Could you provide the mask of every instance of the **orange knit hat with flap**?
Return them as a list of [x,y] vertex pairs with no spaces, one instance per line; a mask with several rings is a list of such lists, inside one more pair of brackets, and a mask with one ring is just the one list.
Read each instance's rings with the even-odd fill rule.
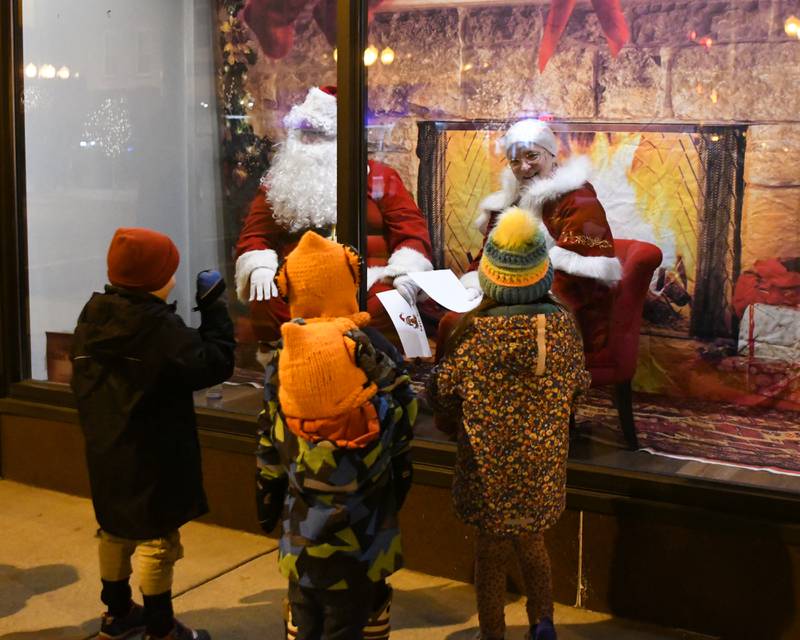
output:
[[378,437],[380,428],[378,417],[370,400],[378,390],[356,363],[356,343],[347,333],[367,324],[371,318],[368,313],[358,311],[356,295],[358,288],[360,263],[358,255],[351,249],[308,231],[281,267],[276,279],[281,294],[289,300],[290,316],[304,320],[284,323],[281,328],[283,346],[278,363],[279,399],[288,428],[299,437],[312,441],[328,440],[339,447],[360,448]]
[[355,448],[363,446],[378,436],[380,427],[376,412],[370,400],[377,391],[376,385],[369,382],[363,370],[356,365],[356,342],[345,333],[359,327],[350,319],[341,317],[330,319],[311,319],[304,323],[294,322],[285,323],[281,328],[283,347],[279,360],[279,399],[288,427],[298,436],[311,441],[328,440],[340,447]]
[[277,273],[276,282],[281,295],[288,300],[291,318],[349,317],[360,326],[365,326],[370,318],[366,312],[359,312],[357,297],[360,278],[360,258],[354,249],[327,239],[312,231],[307,231],[294,249],[289,254]]

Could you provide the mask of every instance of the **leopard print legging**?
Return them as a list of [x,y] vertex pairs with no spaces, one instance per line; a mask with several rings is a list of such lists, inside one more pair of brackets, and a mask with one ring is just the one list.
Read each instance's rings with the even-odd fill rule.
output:
[[481,640],[502,640],[505,632],[504,610],[506,587],[506,563],[512,551],[519,563],[524,582],[527,600],[526,607],[530,626],[534,625],[543,617],[553,617],[552,577],[549,557],[542,532],[510,537],[501,537],[479,530],[476,547],[476,576],[475,583]]

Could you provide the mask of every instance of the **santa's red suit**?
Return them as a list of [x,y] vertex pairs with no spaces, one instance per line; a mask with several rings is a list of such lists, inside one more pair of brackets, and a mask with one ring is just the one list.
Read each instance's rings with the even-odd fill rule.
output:
[[[394,331],[390,321],[376,295],[380,291],[390,290],[393,279],[409,272],[431,270],[431,244],[426,221],[396,171],[385,164],[371,160],[368,162],[367,197],[367,241],[366,254],[368,294],[367,309],[373,319],[372,325],[391,335]],[[236,281],[238,297],[245,302],[249,297],[249,278],[253,270],[259,267],[267,267],[276,270],[278,264],[295,246],[306,229],[293,232],[275,220],[267,188],[262,186],[251,203],[237,246]],[[279,335],[280,324],[289,320],[288,305],[279,298],[272,298],[265,302],[251,302],[251,316],[257,339],[264,341],[275,340]]]
[[[586,351],[596,351],[604,345],[607,339],[612,299],[611,289],[621,277],[622,269],[619,260],[615,257],[613,239],[604,210],[592,186],[587,180],[590,170],[589,159],[578,155],[556,168],[550,177],[539,179],[522,188],[509,168],[504,171],[501,190],[490,195],[482,201],[476,227],[484,233],[484,244],[499,214],[509,206],[516,205],[529,210],[542,221],[549,250],[549,254],[555,273],[552,292],[572,309],[579,323]],[[472,286],[477,273],[471,271],[476,275],[466,274],[461,278],[465,285]],[[480,255],[471,264],[471,270],[477,269]]]

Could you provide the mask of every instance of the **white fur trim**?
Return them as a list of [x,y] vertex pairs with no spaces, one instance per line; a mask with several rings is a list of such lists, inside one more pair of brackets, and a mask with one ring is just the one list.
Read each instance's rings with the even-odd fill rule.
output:
[[399,276],[403,276],[414,271],[432,271],[433,265],[422,253],[410,247],[401,247],[393,252],[389,257],[389,263],[384,267],[367,267],[367,291],[369,291],[376,282],[380,281],[388,283]]
[[276,252],[271,249],[265,249],[261,250],[252,250],[244,253],[237,259],[235,270],[236,292],[240,301],[244,302],[248,302],[249,298],[249,282],[250,276],[253,270],[260,267],[266,267],[276,271],[278,266],[278,258]]
[[383,279],[386,267],[382,266],[375,266],[373,267],[367,267],[367,274],[366,287],[369,292],[374,283]]
[[479,205],[479,213],[473,225],[483,233],[491,211],[503,211],[519,198],[519,207],[530,210],[536,218],[541,218],[542,204],[579,188],[588,181],[591,173],[591,163],[587,156],[576,156],[557,168],[551,177],[533,180],[520,194],[519,183],[510,168],[506,166],[501,175],[501,189],[484,198]]
[[479,282],[478,271],[471,271],[466,273],[465,273],[460,277],[460,281],[462,285],[466,288],[472,288],[480,290],[480,286]]
[[384,277],[392,277],[392,278],[412,272],[423,271],[429,271],[433,269],[431,261],[423,254],[417,250],[410,247],[399,247],[393,252],[389,258]]
[[[501,190],[493,193],[482,200],[479,206],[479,212],[473,224],[484,235],[492,211],[503,211],[514,203],[519,198],[518,206],[531,212],[537,219],[541,220],[542,208],[545,202],[555,199],[579,188],[588,181],[591,173],[591,163],[587,156],[574,156],[562,166],[557,167],[553,175],[547,178],[533,180],[520,194],[519,183],[510,168],[506,166],[501,175]],[[541,227],[550,246],[554,244],[546,229]]]
[[595,279],[609,285],[618,282],[622,276],[622,266],[617,257],[589,256],[584,256],[558,246],[554,246],[548,251],[554,269],[578,276]]
[[541,217],[541,210],[544,203],[557,198],[581,187],[589,178],[591,170],[591,164],[589,158],[585,156],[574,156],[562,166],[557,167],[554,173],[550,177],[533,180],[523,191],[520,198],[519,206],[531,210],[536,216]]
[[433,269],[432,263],[420,252],[410,247],[400,247],[393,252],[389,258],[387,266],[380,266],[368,267],[367,272],[367,290],[369,290],[376,281],[384,281],[388,283],[395,278],[411,272],[428,271]]
[[512,204],[517,198],[519,194],[519,184],[510,168],[506,167],[501,174],[501,190],[493,193],[482,200],[479,205],[479,212],[474,222],[474,227],[484,234],[492,211],[502,211]]
[[326,93],[317,87],[311,87],[303,103],[294,106],[284,118],[283,122],[287,129],[306,129],[320,131],[329,136],[335,135],[337,130],[337,101],[335,96]]

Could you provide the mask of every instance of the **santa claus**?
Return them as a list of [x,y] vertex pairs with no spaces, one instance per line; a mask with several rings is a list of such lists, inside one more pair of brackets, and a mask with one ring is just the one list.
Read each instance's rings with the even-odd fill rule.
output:
[[[337,214],[337,107],[334,87],[313,87],[308,93],[303,103],[293,107],[284,119],[288,137],[276,154],[251,205],[238,241],[235,277],[237,294],[240,300],[251,303],[251,316],[256,337],[259,341],[271,341],[280,336],[280,324],[289,320],[288,307],[277,295],[274,279],[279,262],[293,249],[305,231],[312,229],[327,236],[334,230]],[[406,274],[410,272],[431,270],[431,244],[426,221],[395,170],[377,161],[369,160],[367,186],[367,309],[373,319],[372,324],[389,335],[393,334],[392,325],[375,294],[393,287],[410,303],[415,303],[420,290]]]
[[[610,289],[621,279],[622,267],[615,255],[613,237],[603,208],[592,185],[588,181],[591,164],[586,156],[575,156],[560,166],[557,160],[558,147],[556,137],[546,124],[538,120],[527,119],[513,124],[501,140],[509,165],[503,172],[501,190],[490,195],[481,202],[475,225],[484,235],[484,244],[500,213],[510,206],[518,206],[530,210],[542,223],[555,276],[551,291],[572,309],[578,319],[586,351],[596,351],[604,345],[607,338],[612,298]],[[462,283],[469,288],[478,288],[477,271],[480,255],[471,263],[471,270],[462,276]]]

